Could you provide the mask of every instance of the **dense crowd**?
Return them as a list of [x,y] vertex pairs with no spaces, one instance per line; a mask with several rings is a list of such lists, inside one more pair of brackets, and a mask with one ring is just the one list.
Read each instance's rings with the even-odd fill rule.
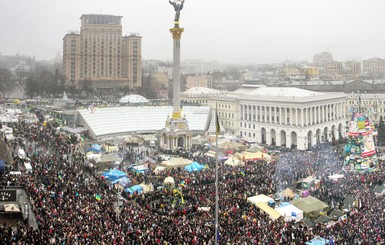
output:
[[[18,147],[26,147],[33,167],[33,173],[19,177],[18,182],[28,193],[40,229],[36,230],[21,225],[14,231],[5,224],[1,226],[0,240],[5,244],[175,244],[214,244],[215,176],[215,160],[202,154],[194,154],[194,152],[179,151],[175,153],[207,165],[207,168],[199,172],[188,172],[182,169],[172,169],[156,174],[152,172],[145,176],[131,173],[130,177],[133,183],[147,182],[154,185],[155,191],[139,195],[123,195],[126,199],[120,207],[116,205],[117,194],[106,181],[101,179],[99,174],[89,173],[82,154],[76,151],[76,144],[72,144],[52,127],[39,124],[33,126],[21,123],[11,125],[18,134],[20,140],[10,146],[14,151]],[[384,198],[375,196],[373,192],[374,186],[383,182],[384,176],[383,165],[377,172],[365,173],[344,173],[346,177],[336,182],[330,181],[326,176],[342,171],[342,162],[337,150],[327,144],[313,151],[292,151],[281,154],[277,161],[270,162],[262,161],[247,162],[245,166],[233,167],[219,163],[219,219],[220,223],[219,244],[303,244],[318,235],[332,240],[337,244],[385,244]],[[336,206],[348,195],[362,199],[362,206],[349,213],[348,219],[331,226],[317,225],[309,229],[306,225],[291,222],[286,223],[281,219],[273,220],[265,213],[247,202],[247,197],[262,194],[270,195],[292,186],[299,179],[313,174],[322,180],[320,188],[312,190],[311,194],[330,204],[335,202]],[[171,175],[175,180],[175,185],[180,188],[181,195],[175,195],[172,188],[163,185],[163,179]],[[128,156],[129,160],[135,160],[137,156],[142,157],[142,153],[131,150],[127,154],[136,154],[135,158]],[[20,160],[15,154],[13,165],[14,169],[20,165]]]

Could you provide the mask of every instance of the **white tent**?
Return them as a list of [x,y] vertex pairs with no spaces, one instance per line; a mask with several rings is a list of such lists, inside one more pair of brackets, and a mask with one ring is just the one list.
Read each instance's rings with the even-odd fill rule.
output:
[[154,170],[155,175],[156,174],[159,174],[167,168],[162,166],[157,166]]
[[293,205],[289,203],[282,203],[284,204],[274,209],[277,211],[284,217],[285,221],[289,221],[294,220],[297,222],[303,219],[303,211]]
[[173,177],[169,176],[165,178],[163,182],[164,185],[170,185],[172,188],[175,187],[175,181]]
[[153,185],[151,183],[149,184],[142,183],[139,185],[143,187],[143,193],[145,193],[150,192],[154,190]]
[[258,195],[250,197],[247,198],[247,201],[256,205],[259,202],[263,203],[268,204],[269,201],[274,201],[274,199],[263,194],[259,194],[261,195]]
[[89,160],[94,160],[98,162],[99,160],[100,162],[100,156],[101,158],[102,154],[95,154],[91,152],[88,152],[86,155],[86,159]]
[[238,158],[232,155],[228,156],[230,157],[223,163],[226,165],[234,166],[245,165],[245,163],[243,162]]
[[192,160],[187,159],[183,158],[170,158],[169,160],[165,161],[162,162],[161,165],[167,168],[176,168],[180,167],[182,168],[192,163]]

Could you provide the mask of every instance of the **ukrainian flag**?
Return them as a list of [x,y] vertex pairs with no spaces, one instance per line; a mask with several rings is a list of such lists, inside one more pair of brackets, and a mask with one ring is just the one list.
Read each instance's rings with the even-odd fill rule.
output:
[[245,176],[245,172],[244,171],[240,171],[240,174],[243,176]]
[[101,196],[97,194],[95,194],[95,198],[98,202],[99,201],[101,200]]

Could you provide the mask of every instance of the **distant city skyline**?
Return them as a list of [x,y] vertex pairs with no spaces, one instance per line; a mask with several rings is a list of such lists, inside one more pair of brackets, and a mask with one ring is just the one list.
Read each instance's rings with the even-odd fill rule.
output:
[[[186,0],[180,18],[181,27],[185,28],[181,43],[182,49],[181,60],[196,59],[226,63],[252,63],[257,64],[280,63],[286,60],[312,62],[313,55],[324,51],[332,53],[334,59],[340,61],[368,59],[374,57],[385,58],[385,34],[380,31],[381,24],[385,22],[385,16],[382,12],[385,6],[385,2],[380,0],[365,2],[357,0],[342,0],[338,1],[328,0],[259,1],[247,0],[240,2],[225,0],[220,1]],[[68,31],[80,29],[80,16],[84,14],[109,14],[122,16],[123,34],[138,33],[142,36],[143,47],[142,51],[143,59],[172,60],[172,39],[169,30],[173,24],[174,11],[167,0],[150,1],[152,0],[131,1],[115,0],[112,5],[100,0],[64,1],[55,0],[51,1],[37,0],[33,1],[21,0],[14,1],[6,0],[0,9],[2,37],[0,41],[0,54],[5,55],[22,55],[35,56],[37,60],[50,60],[55,58],[58,52],[62,53],[63,39]]]

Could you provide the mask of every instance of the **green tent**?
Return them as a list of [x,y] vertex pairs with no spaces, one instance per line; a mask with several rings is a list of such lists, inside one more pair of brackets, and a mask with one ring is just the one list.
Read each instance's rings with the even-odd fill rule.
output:
[[309,196],[305,198],[300,197],[293,200],[291,203],[292,204],[303,211],[305,217],[317,217],[319,216],[321,211],[326,211],[329,207],[328,205],[316,198],[311,196]]

